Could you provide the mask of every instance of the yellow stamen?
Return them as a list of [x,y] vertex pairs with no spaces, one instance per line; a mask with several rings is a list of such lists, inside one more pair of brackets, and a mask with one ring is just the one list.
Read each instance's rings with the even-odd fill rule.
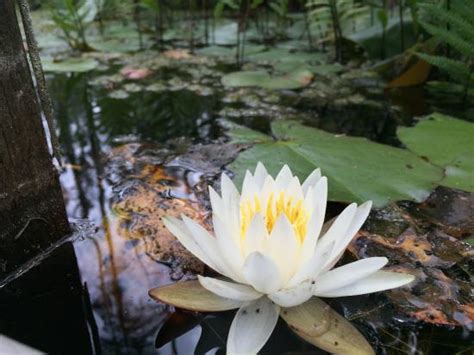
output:
[[281,191],[276,199],[274,193],[272,192],[269,197],[265,207],[261,204],[266,202],[260,200],[259,196],[255,195],[253,201],[250,198],[241,202],[240,207],[241,239],[244,239],[247,231],[252,220],[257,213],[262,213],[263,215],[268,233],[270,234],[278,218],[283,214],[286,216],[292,225],[295,233],[300,242],[303,242],[307,231],[307,225],[309,221],[309,214],[304,205],[304,201],[300,200],[294,201],[294,197],[292,196],[287,197],[283,191]]

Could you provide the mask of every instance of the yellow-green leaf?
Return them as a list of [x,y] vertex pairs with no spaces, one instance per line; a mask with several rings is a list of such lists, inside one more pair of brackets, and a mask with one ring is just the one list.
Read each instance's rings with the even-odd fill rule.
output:
[[336,354],[367,355],[374,354],[373,349],[361,333],[348,321],[336,312],[328,305],[318,298],[314,297],[304,304],[294,307],[282,309],[280,315],[295,333],[308,342],[328,352]]
[[221,297],[214,294],[202,287],[198,281],[186,281],[150,289],[149,296],[156,300],[178,308],[201,312],[212,312],[229,310],[237,308],[242,304],[242,302]]

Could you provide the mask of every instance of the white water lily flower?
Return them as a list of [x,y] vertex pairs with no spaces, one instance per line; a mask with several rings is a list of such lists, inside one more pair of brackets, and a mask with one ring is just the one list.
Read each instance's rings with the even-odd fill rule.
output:
[[259,163],[253,175],[247,171],[240,194],[228,176],[223,173],[221,183],[222,195],[220,196],[210,187],[210,196],[215,237],[199,224],[183,215],[181,220],[169,217],[163,220],[166,226],[188,250],[211,268],[228,278],[227,280],[198,276],[199,282],[204,288],[221,297],[235,301],[239,309],[231,325],[227,346],[228,353],[235,354],[257,353],[269,338],[277,322],[281,308],[293,307],[308,301],[312,296],[327,297],[340,297],[371,293],[405,285],[413,280],[413,276],[380,270],[389,261],[384,257],[373,257],[360,260],[332,269],[341,257],[348,245],[367,218],[372,205],[370,201],[358,206],[354,203],[350,205],[327,227],[323,228],[327,199],[327,177],[322,177],[319,169],[312,172],[302,184],[285,164],[275,179],[268,174],[263,164]]

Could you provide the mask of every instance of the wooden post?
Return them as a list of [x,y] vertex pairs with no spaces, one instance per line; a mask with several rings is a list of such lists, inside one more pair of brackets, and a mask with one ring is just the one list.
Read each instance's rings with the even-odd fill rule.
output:
[[42,112],[32,77],[15,10],[13,0],[0,0],[0,25],[0,279],[68,233],[69,228],[57,172],[53,165],[43,124]]

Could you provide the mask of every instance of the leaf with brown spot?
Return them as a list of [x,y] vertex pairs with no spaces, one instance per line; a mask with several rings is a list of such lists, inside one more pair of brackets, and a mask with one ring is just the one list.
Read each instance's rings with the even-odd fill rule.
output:
[[301,305],[294,307],[282,309],[280,315],[287,323],[292,330],[306,341],[328,352],[338,354],[352,354],[357,355],[370,354],[374,354],[372,347],[358,330],[348,321],[320,299],[314,297]]

